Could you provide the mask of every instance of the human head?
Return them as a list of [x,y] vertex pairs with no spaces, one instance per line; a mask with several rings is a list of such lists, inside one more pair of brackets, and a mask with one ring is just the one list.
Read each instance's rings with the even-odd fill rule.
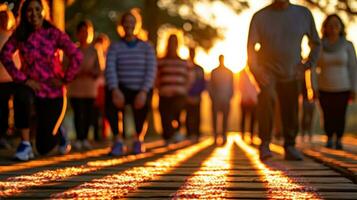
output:
[[282,9],[287,8],[289,4],[289,0],[274,0],[273,3],[274,7],[279,8],[277,9]]
[[331,36],[332,34],[336,36],[344,37],[346,35],[345,30],[345,26],[341,18],[336,14],[332,14],[327,16],[322,25],[322,34],[324,38]]
[[171,34],[168,39],[167,46],[166,58],[167,57],[177,57],[178,43],[178,39],[176,34]]
[[93,41],[94,31],[92,22],[89,20],[85,20],[80,22],[79,22],[76,28],[76,36],[78,40],[81,44],[89,44]]
[[220,66],[224,66],[224,55],[220,54],[222,55],[219,55],[219,60]]
[[134,36],[134,33],[136,25],[136,19],[134,15],[130,12],[127,12],[123,14],[121,18],[120,25],[123,27],[124,33],[125,34],[124,37],[129,36]]
[[45,15],[44,6],[44,2],[41,0],[25,0],[22,5],[21,7],[20,14],[20,23],[26,23],[27,26],[32,28],[33,29],[37,29],[41,27],[42,27]]
[[189,47],[189,52],[190,58],[193,62],[194,61],[196,54],[195,49],[196,48],[192,47],[190,49]]
[[110,41],[111,43],[109,36],[104,33],[100,33],[96,38],[94,42],[96,44],[98,44],[102,46],[104,52],[106,52],[110,45]]

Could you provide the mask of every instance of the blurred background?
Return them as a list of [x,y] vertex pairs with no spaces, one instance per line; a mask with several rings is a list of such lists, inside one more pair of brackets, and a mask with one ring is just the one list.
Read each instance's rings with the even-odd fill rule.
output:
[[[106,33],[112,41],[117,41],[122,30],[116,25],[122,13],[129,10],[133,11],[139,20],[139,25],[137,32],[141,39],[151,41],[156,48],[159,57],[163,55],[168,35],[174,33],[179,34],[180,44],[180,55],[183,59],[188,57],[188,47],[197,47],[196,62],[204,68],[207,78],[212,69],[218,66],[218,56],[221,54],[225,55],[226,66],[236,73],[237,79],[240,71],[246,66],[247,55],[246,50],[246,44],[250,19],[256,11],[271,3],[271,0],[226,0],[222,1],[216,0],[48,0],[49,7],[52,11],[51,19],[55,25],[64,30],[74,39],[75,26],[83,19],[90,19],[93,23],[96,36],[100,33]],[[338,13],[346,23],[347,38],[357,46],[357,0],[294,0],[290,2],[306,6],[312,10],[317,29],[321,30],[321,25],[327,14]],[[237,91],[232,101],[231,113],[228,128],[232,131],[239,131],[240,109],[240,95]],[[202,129],[206,134],[211,132],[210,101],[207,93],[203,93]],[[348,110],[346,133],[357,135],[357,103],[351,103]],[[150,119],[151,125],[150,132],[161,132],[157,110],[158,97],[154,97],[153,105],[154,111]],[[11,0],[5,1],[1,0],[0,2],[5,4],[16,14],[20,0]],[[314,124],[314,133],[323,133],[320,123],[320,113],[315,113]],[[306,57],[309,51],[306,38],[302,44],[303,51],[302,56]],[[66,117],[65,126],[72,130],[70,109]]]

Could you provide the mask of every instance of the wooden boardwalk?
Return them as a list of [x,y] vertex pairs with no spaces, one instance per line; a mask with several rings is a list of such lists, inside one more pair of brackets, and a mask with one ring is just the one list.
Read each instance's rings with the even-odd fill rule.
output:
[[[6,160],[0,161],[0,199],[161,199],[300,199],[357,199],[357,186],[354,182],[353,172],[357,163],[354,159],[357,155],[353,153],[326,149],[300,146],[308,156],[304,161],[284,161],[282,154],[282,147],[277,144],[271,146],[275,154],[274,158],[263,163],[259,160],[256,148],[246,144],[236,134],[232,134],[225,146],[214,146],[212,139],[205,139],[196,144],[186,141],[165,147],[161,141],[148,143],[148,152],[138,155],[128,155],[116,158],[105,156],[109,148],[101,148],[90,151],[62,156],[46,157],[23,163]],[[343,163],[323,160],[328,158],[338,160],[344,158]],[[314,155],[310,152],[320,153]]]

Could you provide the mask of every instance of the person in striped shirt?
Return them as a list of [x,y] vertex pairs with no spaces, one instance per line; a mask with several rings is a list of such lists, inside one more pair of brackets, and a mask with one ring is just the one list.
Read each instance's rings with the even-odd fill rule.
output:
[[159,60],[158,65],[158,70],[157,85],[159,92],[159,109],[161,117],[162,126],[163,130],[163,137],[167,144],[174,140],[178,140],[182,139],[182,135],[179,133],[180,125],[180,120],[179,120],[181,112],[185,109],[188,92],[190,84],[189,73],[189,65],[187,61],[180,58],[177,53],[178,47],[178,41],[177,36],[173,34],[169,36],[167,47],[167,51],[165,57]]
[[136,26],[136,18],[132,13],[128,12],[121,17],[121,24],[125,33],[123,38],[118,42],[112,44],[109,49],[107,56],[105,75],[107,87],[106,102],[106,112],[113,134],[115,137],[115,141],[110,154],[115,156],[122,155],[124,150],[123,139],[126,136],[124,132],[119,134],[118,121],[119,121],[118,112],[123,112],[123,119],[125,116],[124,109],[125,105],[130,105],[133,109],[137,138],[133,146],[133,153],[140,153],[145,150],[142,144],[144,138],[143,127],[145,121],[149,110],[152,94],[152,90],[156,74],[156,58],[154,49],[150,43],[138,39],[134,33],[134,30]]

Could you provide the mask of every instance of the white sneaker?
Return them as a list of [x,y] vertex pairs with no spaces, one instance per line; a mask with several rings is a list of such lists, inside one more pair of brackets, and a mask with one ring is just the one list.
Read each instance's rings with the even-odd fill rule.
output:
[[89,150],[93,149],[92,145],[90,143],[88,140],[84,140],[82,143],[84,149]]
[[173,137],[174,142],[177,143],[183,141],[185,138],[185,136],[181,133],[178,131],[177,133],[176,131]]
[[21,142],[19,145],[15,154],[15,158],[22,161],[27,161],[34,158],[34,154],[33,153],[31,144],[27,144],[26,142]]
[[74,142],[73,145],[74,148],[79,151],[82,150],[83,145],[82,142],[83,141],[78,140]]

